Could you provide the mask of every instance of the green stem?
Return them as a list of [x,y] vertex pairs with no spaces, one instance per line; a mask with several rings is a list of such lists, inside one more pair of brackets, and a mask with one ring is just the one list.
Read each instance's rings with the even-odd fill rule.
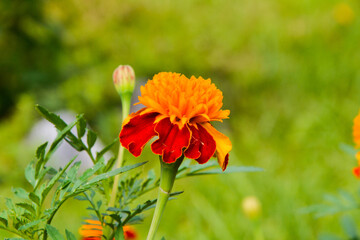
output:
[[184,156],[183,156],[178,159],[174,163],[168,164],[162,161],[160,156],[161,169],[161,173],[159,191],[158,197],[153,217],[150,228],[148,233],[147,240],[153,240],[160,223],[161,218],[170,195],[176,176],[179,167],[183,160]]
[[[108,207],[113,207],[115,206],[116,198],[118,190],[118,186],[120,178],[120,176],[116,175],[114,179],[113,185],[109,202]],[[129,115],[130,109],[131,99],[131,95],[128,99],[127,97],[122,98],[122,121]],[[116,169],[122,167],[124,159],[124,149],[125,149],[120,143],[118,154],[116,165]],[[106,226],[104,230],[105,234],[103,234],[107,237],[111,235],[111,228],[107,226]],[[109,217],[107,218],[109,222],[112,222],[112,219]]]
[[[120,176],[118,175],[116,175],[114,179],[113,188],[112,187],[112,192],[109,203],[109,207],[113,207],[115,203],[117,193],[118,189],[118,184]],[[123,120],[129,115],[130,107],[130,99],[124,98],[122,102],[122,120]],[[118,157],[117,159],[116,168],[118,168],[122,167],[124,158],[124,147],[120,144],[119,148]]]

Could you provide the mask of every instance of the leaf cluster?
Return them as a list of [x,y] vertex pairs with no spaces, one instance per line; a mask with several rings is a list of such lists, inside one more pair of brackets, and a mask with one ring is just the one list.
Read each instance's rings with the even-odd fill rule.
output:
[[[64,237],[52,224],[52,220],[63,204],[72,198],[89,203],[88,209],[91,213],[89,218],[100,221],[103,227],[112,230],[109,239],[124,239],[122,227],[127,224],[136,224],[143,220],[143,213],[156,205],[156,198],[139,202],[140,197],[159,186],[160,180],[151,169],[146,176],[140,172],[122,175],[118,184],[115,206],[109,206],[110,190],[113,184],[112,177],[142,166],[145,162],[137,163],[129,166],[113,169],[116,158],[105,159],[104,155],[111,149],[118,140],[116,139],[94,155],[92,149],[98,137],[96,133],[87,127],[86,120],[79,114],[74,121],[68,124],[57,115],[40,106],[35,106],[39,113],[46,119],[53,124],[58,131],[57,137],[50,143],[46,142],[37,148],[34,160],[29,163],[25,170],[25,176],[31,187],[27,190],[22,188],[13,188],[13,192],[21,200],[17,202],[6,198],[6,210],[0,213],[0,228],[17,235],[23,239],[38,239],[45,240],[49,237],[53,239],[64,239],[71,240],[76,239],[74,235],[66,229]],[[61,169],[55,169],[47,166],[48,161],[62,142],[66,142],[79,152],[85,151],[94,164],[83,173],[79,173],[80,162],[76,162],[76,156],[72,159]],[[182,163],[177,174],[177,179],[193,176],[199,176],[213,174],[223,174],[216,161],[210,161],[205,164],[191,164],[190,159]],[[242,172],[253,172],[262,171],[261,168],[242,166],[230,166],[225,173]],[[170,200],[174,198],[183,192],[173,192],[170,196]],[[76,134],[71,131],[76,128]]]
[[[37,110],[58,129],[58,133],[55,139],[47,149],[48,141],[37,148],[35,159],[25,168],[25,176],[31,187],[30,191],[22,188],[13,188],[13,193],[21,200],[17,202],[9,198],[6,199],[6,210],[2,211],[0,215],[0,228],[13,233],[25,239],[47,239],[49,234],[54,239],[61,239],[59,238],[54,238],[54,228],[51,223],[55,215],[63,204],[68,200],[89,190],[99,188],[100,185],[104,186],[104,182],[116,175],[130,170],[145,164],[144,162],[112,170],[113,160],[111,159],[106,163],[103,156],[112,146],[115,142],[108,145],[94,156],[92,155],[91,150],[97,140],[97,135],[91,130],[86,127],[86,122],[82,115],[78,115],[73,123],[67,124],[58,116],[53,113],[48,112],[44,107],[36,106]],[[81,174],[79,172],[80,162],[75,162],[76,157],[70,160],[64,168],[58,170],[46,166],[46,164],[59,145],[62,141],[66,141],[78,151],[86,151],[93,161],[94,165]],[[66,232],[67,239],[72,239],[73,234]],[[77,137],[71,131],[75,126],[77,130]],[[86,143],[82,142],[82,138],[86,133],[87,139]]]

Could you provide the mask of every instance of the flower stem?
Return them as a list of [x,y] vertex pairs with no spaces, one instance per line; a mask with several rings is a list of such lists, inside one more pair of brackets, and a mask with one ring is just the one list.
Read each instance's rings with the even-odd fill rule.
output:
[[174,163],[168,164],[162,161],[161,156],[160,157],[161,169],[161,173],[159,191],[156,205],[153,217],[150,228],[148,233],[147,240],[153,240],[155,236],[157,230],[163,213],[171,192],[176,176],[179,167],[183,160],[184,156],[182,156],[178,159]]
[[[115,206],[116,198],[118,190],[118,186],[120,177],[119,175],[114,176],[114,180],[110,198],[109,202],[108,207],[113,207]],[[122,123],[129,114],[130,110],[131,98],[131,94],[129,99],[126,97],[122,98]],[[118,168],[122,167],[124,159],[124,148],[120,143],[116,164],[116,168]],[[111,234],[111,230],[110,228],[106,226],[104,230],[105,234],[105,236],[109,236]],[[112,222],[112,220],[109,216],[107,221]]]
[[[109,207],[113,207],[115,203],[117,193],[118,189],[119,175],[116,175],[114,179],[113,188],[112,187],[112,192],[109,203]],[[130,100],[126,98],[124,98],[122,102],[122,121],[129,115],[130,107]],[[118,168],[122,167],[124,158],[124,148],[120,143],[119,150],[116,164],[116,168]]]

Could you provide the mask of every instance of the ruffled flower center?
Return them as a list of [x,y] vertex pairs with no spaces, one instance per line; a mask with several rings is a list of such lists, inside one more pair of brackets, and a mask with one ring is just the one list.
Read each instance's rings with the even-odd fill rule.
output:
[[141,95],[138,101],[148,108],[146,112],[156,112],[161,114],[157,117],[157,122],[169,116],[171,122],[178,125],[181,129],[186,124],[193,124],[212,121],[220,121],[227,118],[230,112],[229,110],[221,110],[223,97],[222,92],[213,84],[212,84],[210,79],[205,80],[201,77],[197,78],[193,76],[190,79],[183,75],[176,73],[161,72],[161,73],[155,75],[152,80],[149,80],[146,85],[141,87]]

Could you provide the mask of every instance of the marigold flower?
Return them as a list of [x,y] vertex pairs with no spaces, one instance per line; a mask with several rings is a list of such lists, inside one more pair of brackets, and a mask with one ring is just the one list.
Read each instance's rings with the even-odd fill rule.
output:
[[359,167],[354,167],[353,169],[353,173],[355,177],[360,179],[360,167],[358,166]]
[[360,148],[360,111],[359,114],[354,118],[353,125],[353,138],[355,145],[356,143],[356,148]]
[[[356,146],[354,147],[359,148],[360,148],[360,111],[359,114],[355,117],[353,123],[354,121],[353,128],[353,139]],[[358,178],[360,178],[360,168],[359,166],[353,168],[353,174]],[[357,160],[359,165],[360,165],[360,152],[359,150],[355,156]]]
[[[83,224],[79,230],[79,232],[81,236],[81,240],[101,240],[101,239],[103,232],[103,226],[102,226],[100,221],[96,220],[90,220],[88,219],[84,221],[88,224]],[[137,234],[135,230],[130,226],[123,226],[123,229],[125,240],[133,240],[137,239]]]
[[146,106],[146,107],[131,115],[124,121],[122,130],[120,134],[120,142],[126,148],[135,156],[139,156],[145,144],[154,136],[160,137],[151,144],[151,148],[154,153],[162,156],[162,160],[167,163],[173,163],[184,154],[186,158],[194,159],[201,164],[205,163],[215,154],[222,169],[225,170],[228,163],[229,153],[232,148],[232,144],[228,137],[216,130],[210,123],[212,121],[221,121],[227,118],[230,113],[230,110],[221,110],[223,96],[221,91],[212,83],[210,79],[205,80],[201,77],[197,78],[193,76],[190,79],[185,76],[178,73],[161,72],[148,81],[146,85],[141,87],[141,95],[138,102]]

